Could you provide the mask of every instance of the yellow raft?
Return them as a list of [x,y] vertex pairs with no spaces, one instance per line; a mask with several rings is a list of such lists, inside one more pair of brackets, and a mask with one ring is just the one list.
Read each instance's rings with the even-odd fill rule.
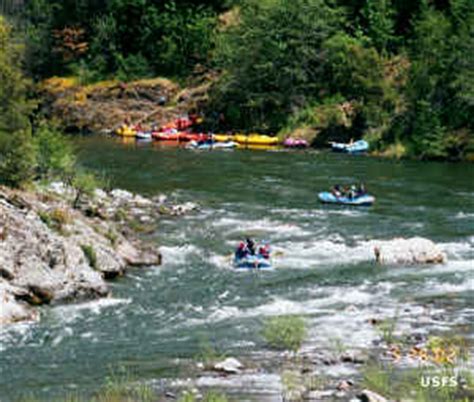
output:
[[279,144],[279,140],[277,137],[273,137],[265,135],[253,134],[247,135],[237,134],[239,135],[235,135],[234,140],[240,144],[251,145],[275,145]]
[[214,136],[213,134],[213,139],[218,142],[224,142],[233,141],[234,139],[235,138],[231,135],[225,134],[215,134]]
[[117,134],[117,135],[125,137],[135,137],[136,135],[136,130],[134,130],[131,126],[123,125],[122,126],[118,128],[116,132]]

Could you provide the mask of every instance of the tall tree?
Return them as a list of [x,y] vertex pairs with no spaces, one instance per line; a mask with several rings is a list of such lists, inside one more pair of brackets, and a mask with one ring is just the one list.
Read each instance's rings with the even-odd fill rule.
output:
[[240,8],[239,23],[231,27],[221,36],[218,51],[218,59],[225,73],[216,90],[215,97],[215,108],[225,104],[222,110],[229,121],[241,127],[248,126],[268,130],[277,130],[286,119],[288,114],[316,97],[321,89],[321,77],[323,58],[322,45],[341,25],[340,10],[329,7],[324,0],[246,0]]
[[23,77],[21,68],[22,58],[22,47],[13,40],[11,27],[0,14],[0,182],[13,186],[19,186],[29,181],[33,177],[34,169],[35,152],[32,142],[28,118],[32,109],[32,103],[27,100],[27,93],[30,82]]

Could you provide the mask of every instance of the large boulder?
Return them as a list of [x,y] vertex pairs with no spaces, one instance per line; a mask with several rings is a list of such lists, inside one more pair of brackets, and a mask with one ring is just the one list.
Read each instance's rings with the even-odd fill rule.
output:
[[21,297],[25,293],[22,289],[13,287],[0,278],[0,326],[2,325],[11,324],[20,321],[36,320],[38,317],[38,313],[24,302],[17,300],[17,297]]
[[27,290],[26,299],[34,304],[41,304],[63,299],[74,299],[82,297],[88,298],[107,295],[108,290],[100,272],[94,270],[74,236],[64,236],[51,229],[47,225],[33,209],[21,209],[9,203],[7,198],[2,198],[0,202],[1,230],[3,234],[0,249],[0,270],[11,285]]
[[373,249],[376,261],[381,264],[388,265],[405,265],[428,264],[438,264],[446,262],[447,257],[440,248],[435,243],[428,239],[417,237],[408,239],[400,238],[389,240],[376,242]]

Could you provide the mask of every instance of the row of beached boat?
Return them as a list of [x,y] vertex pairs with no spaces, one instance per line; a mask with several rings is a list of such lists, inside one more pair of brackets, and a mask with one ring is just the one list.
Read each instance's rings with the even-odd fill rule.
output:
[[[152,140],[160,141],[189,142],[191,148],[197,148],[208,149],[213,148],[217,149],[222,148],[231,148],[244,145],[253,145],[276,146],[281,145],[288,148],[294,148],[303,149],[309,146],[307,140],[296,138],[288,138],[282,141],[278,137],[261,134],[214,134],[196,133],[172,129],[168,131],[159,131],[149,132],[136,130],[129,126],[122,126],[117,130],[117,134],[123,137],[133,137],[139,140],[151,141]],[[332,150],[336,152],[341,152],[351,154],[367,153],[370,145],[364,140],[360,140],[348,143],[330,143]]]
[[[187,142],[191,143],[189,148],[202,148],[206,149],[215,148],[231,148],[237,146],[276,146],[281,145],[288,148],[306,148],[310,145],[307,140],[300,138],[287,138],[282,140],[278,137],[261,134],[208,134],[198,132],[202,127],[203,119],[197,115],[190,115],[177,118],[160,127],[150,131],[144,130],[140,124],[134,126],[127,120],[120,126],[116,132],[120,136],[129,138],[133,137],[139,140],[151,141],[152,140],[160,141]],[[330,143],[333,151],[353,154],[366,152],[370,145],[364,140],[352,141],[348,144],[340,143]]]

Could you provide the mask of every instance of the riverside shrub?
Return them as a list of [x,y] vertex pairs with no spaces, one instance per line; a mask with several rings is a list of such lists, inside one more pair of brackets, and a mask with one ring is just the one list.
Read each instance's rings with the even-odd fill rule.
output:
[[283,350],[287,350],[295,352],[300,348],[306,336],[306,327],[304,319],[298,316],[286,315],[288,316],[279,316],[268,319],[264,324],[263,335],[268,344],[275,349]]

